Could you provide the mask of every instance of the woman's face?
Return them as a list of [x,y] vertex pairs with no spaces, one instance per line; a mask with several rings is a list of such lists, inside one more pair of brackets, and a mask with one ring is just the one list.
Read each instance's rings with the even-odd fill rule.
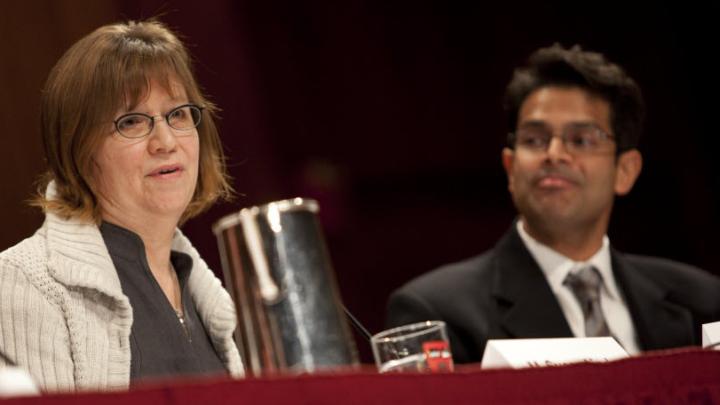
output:
[[174,80],[170,80],[172,91],[165,90],[157,81],[151,80],[148,93],[132,111],[119,111],[113,119],[128,113],[139,112],[155,117],[154,127],[149,135],[138,139],[128,139],[120,135],[113,126],[111,135],[106,136],[94,156],[95,169],[94,178],[103,219],[132,229],[138,226],[153,226],[154,220],[166,219],[178,222],[193,196],[198,178],[199,154],[199,141],[197,129],[177,130],[170,127],[165,119],[165,115],[176,107],[189,103],[184,87]]

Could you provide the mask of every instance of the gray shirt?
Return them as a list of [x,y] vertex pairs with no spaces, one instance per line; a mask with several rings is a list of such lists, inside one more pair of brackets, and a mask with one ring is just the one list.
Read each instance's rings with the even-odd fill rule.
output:
[[128,230],[113,224],[103,222],[99,228],[118,274],[123,292],[129,299],[133,312],[133,321],[130,340],[131,358],[130,384],[151,378],[208,375],[223,375],[226,371],[208,336],[204,326],[200,320],[186,286],[193,265],[191,257],[183,253],[172,251],[170,259],[178,277],[184,316],[182,322],[152,274],[148,264],[143,243],[139,236]]

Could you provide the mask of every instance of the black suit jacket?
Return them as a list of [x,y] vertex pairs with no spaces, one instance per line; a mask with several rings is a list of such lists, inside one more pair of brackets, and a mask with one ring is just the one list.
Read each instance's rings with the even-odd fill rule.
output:
[[[513,225],[494,248],[480,255],[458,263],[447,265],[413,280],[394,292],[389,299],[387,322],[390,327],[421,321],[438,319],[446,321],[454,360],[459,363],[480,361],[488,339],[560,337],[573,337],[572,333],[559,305],[539,266],[525,246]],[[642,351],[700,344],[701,324],[720,320],[720,279],[695,267],[665,259],[623,254],[611,249],[612,270],[628,306]]]

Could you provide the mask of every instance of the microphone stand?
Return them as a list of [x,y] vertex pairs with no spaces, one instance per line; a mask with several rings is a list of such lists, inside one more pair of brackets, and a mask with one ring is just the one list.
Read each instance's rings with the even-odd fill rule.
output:
[[347,308],[344,304],[342,306],[345,313],[348,318],[355,329],[370,343],[372,336],[370,333],[360,322]]
[[[342,305],[343,309],[346,315],[355,329],[372,345],[372,336],[370,333],[361,323],[347,308],[343,303]],[[400,359],[402,357],[394,347],[391,350],[396,359]]]

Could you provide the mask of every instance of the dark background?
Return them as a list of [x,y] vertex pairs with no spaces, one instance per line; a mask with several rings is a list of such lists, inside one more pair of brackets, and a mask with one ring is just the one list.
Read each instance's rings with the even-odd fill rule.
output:
[[[3,149],[0,161],[0,251],[28,236],[42,223],[42,215],[23,203],[33,192],[33,183],[44,167],[38,131],[39,92],[51,66],[72,43],[104,23],[157,16],[182,34],[196,60],[197,77],[209,95],[222,109],[220,127],[238,197],[234,203],[220,204],[183,227],[211,267],[221,269],[211,225],[221,217],[246,206],[297,196],[317,198],[321,205],[320,214],[344,302],[374,333],[382,328],[384,305],[390,291],[409,279],[442,264],[471,256],[491,247],[515,217],[499,158],[507,128],[501,106],[502,92],[513,71],[535,48],[559,42],[567,46],[577,43],[603,53],[626,68],[645,91],[649,115],[641,148],[646,162],[633,194],[618,200],[609,234],[613,244],[621,250],[668,257],[691,263],[718,274],[719,176],[715,169],[718,78],[716,60],[718,5],[658,1],[651,7],[611,1],[591,5],[508,2],[490,7],[480,2],[437,0],[396,1],[384,0],[306,1],[281,0],[155,1],[8,1],[0,15],[0,127]],[[358,341],[365,361],[369,361],[367,347]]]

